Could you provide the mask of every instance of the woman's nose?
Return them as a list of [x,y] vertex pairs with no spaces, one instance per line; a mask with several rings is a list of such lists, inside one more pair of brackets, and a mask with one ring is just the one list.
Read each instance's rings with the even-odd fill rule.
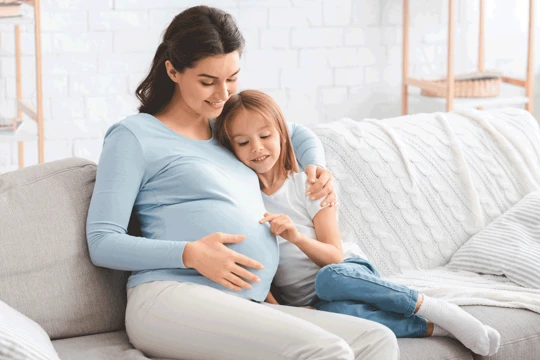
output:
[[216,91],[218,99],[222,101],[226,101],[229,97],[229,94],[227,86],[224,82],[221,86],[220,85]]

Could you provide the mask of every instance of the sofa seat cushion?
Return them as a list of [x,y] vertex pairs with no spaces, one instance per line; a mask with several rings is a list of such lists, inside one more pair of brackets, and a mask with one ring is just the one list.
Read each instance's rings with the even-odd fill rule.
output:
[[435,359],[440,360],[473,360],[473,354],[458,341],[454,339],[446,337],[432,337],[428,338],[402,338],[398,339],[398,343],[400,350],[400,360],[431,360]]
[[53,345],[62,360],[77,360],[81,359],[90,360],[143,360],[148,359],[143,353],[138,350],[134,349],[129,341],[125,331],[112,332],[65,339],[53,341]]
[[501,344],[498,353],[491,357],[475,355],[474,360],[506,360],[510,359],[529,360],[538,360],[540,357],[540,314],[528,310],[483,306],[466,306],[462,308],[471,314],[485,324],[497,329],[501,335]]

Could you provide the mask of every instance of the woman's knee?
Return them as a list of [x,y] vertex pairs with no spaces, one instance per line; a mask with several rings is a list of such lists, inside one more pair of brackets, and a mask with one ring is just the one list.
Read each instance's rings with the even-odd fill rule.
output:
[[329,336],[322,339],[315,340],[312,338],[306,340],[303,345],[301,344],[296,348],[300,351],[291,358],[289,355],[285,357],[289,359],[301,359],[334,360],[354,360],[355,358],[354,352],[350,345],[343,339],[330,333]]
[[[360,344],[366,345],[365,344],[367,340],[370,344],[368,351],[376,356],[373,358],[389,360],[399,360],[399,348],[397,339],[394,333],[390,328],[378,323],[374,323],[371,330],[361,338],[359,340]],[[357,354],[354,344],[351,345]]]

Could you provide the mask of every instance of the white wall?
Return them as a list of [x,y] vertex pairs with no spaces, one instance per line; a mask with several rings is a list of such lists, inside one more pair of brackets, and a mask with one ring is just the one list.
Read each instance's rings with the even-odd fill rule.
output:
[[[163,31],[175,14],[188,7],[202,3],[219,7],[234,15],[247,41],[240,81],[241,88],[257,88],[269,92],[280,104],[290,120],[305,124],[324,122],[347,116],[355,119],[392,117],[400,114],[402,0],[216,0],[202,1],[180,0],[42,0],[42,37],[44,77],[45,151],[46,161],[75,156],[98,161],[104,132],[113,123],[136,111],[135,88],[146,73]],[[498,68],[513,76],[524,77],[525,73],[528,0],[486,0],[486,68]],[[431,0],[409,0],[411,19],[410,46],[410,72],[413,76],[434,78],[444,75],[446,62],[447,1]],[[474,71],[476,66],[476,56],[478,1],[457,0],[456,73]],[[15,76],[13,26],[0,25],[0,113],[15,116]],[[23,26],[24,97],[31,101],[35,94],[32,26]],[[17,168],[17,144],[0,144],[0,173]],[[443,110],[442,106],[425,101],[411,106],[411,112]],[[26,143],[26,161],[28,166],[37,162],[36,143]]]

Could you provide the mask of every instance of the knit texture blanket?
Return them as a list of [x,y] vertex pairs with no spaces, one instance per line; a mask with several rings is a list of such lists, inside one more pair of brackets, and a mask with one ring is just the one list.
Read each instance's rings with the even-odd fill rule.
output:
[[540,290],[521,287],[504,276],[481,275],[466,271],[457,271],[446,266],[453,254],[474,235],[481,231],[528,194],[540,188],[540,133],[538,123],[527,111],[513,108],[485,111],[467,111],[446,113],[418,114],[382,120],[367,119],[362,121],[346,119],[318,125],[313,128],[325,147],[329,167],[336,179],[339,198],[339,219],[343,240],[357,243],[388,280],[415,288],[429,296],[439,297],[459,305],[491,305],[531,309],[540,313]]

